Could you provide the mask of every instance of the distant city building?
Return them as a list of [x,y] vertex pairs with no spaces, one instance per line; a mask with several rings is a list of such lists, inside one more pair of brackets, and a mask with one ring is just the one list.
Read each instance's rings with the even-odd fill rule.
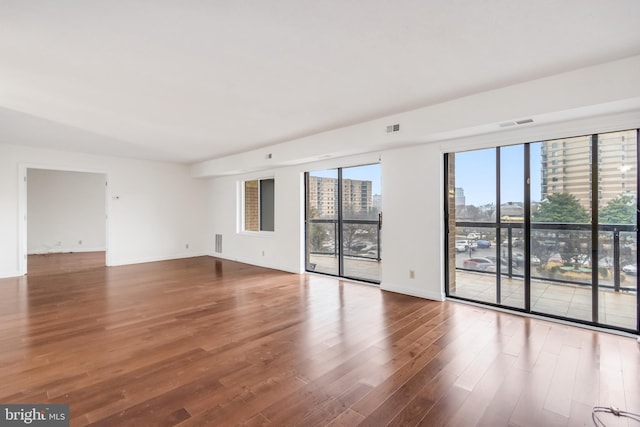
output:
[[373,207],[375,210],[376,208],[378,212],[382,211],[382,198],[380,194],[375,194],[372,197],[372,201]]
[[[592,190],[590,168],[592,163],[591,152],[591,136],[562,139],[541,142],[541,196],[543,200],[550,194],[559,193],[569,193],[575,196],[586,209],[590,209],[591,194]],[[627,192],[636,193],[636,171],[635,167],[637,152],[635,131],[623,131],[604,134],[600,134],[598,145],[598,199],[601,207],[605,205],[620,194]]]
[[520,202],[507,202],[500,205],[500,211],[501,221],[505,221],[520,222],[524,221],[524,203]]
[[455,207],[458,208],[466,206],[466,201],[464,191],[465,190],[461,187],[455,187]]
[[[338,178],[308,176],[308,208],[316,210],[316,217],[323,218],[330,218],[337,217],[338,197]],[[361,180],[343,179],[342,197],[344,209],[348,209],[353,213],[360,214],[369,214],[374,206],[374,197],[372,193],[372,181]],[[377,195],[378,204],[380,202],[380,195]]]

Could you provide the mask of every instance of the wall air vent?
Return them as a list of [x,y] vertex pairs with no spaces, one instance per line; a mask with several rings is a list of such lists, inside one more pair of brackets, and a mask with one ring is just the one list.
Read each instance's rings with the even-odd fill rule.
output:
[[215,234],[215,246],[214,251],[217,253],[222,253],[222,235],[220,234]]
[[388,125],[386,128],[386,132],[389,133],[398,132],[400,129],[400,125],[398,124],[394,124],[392,125]]

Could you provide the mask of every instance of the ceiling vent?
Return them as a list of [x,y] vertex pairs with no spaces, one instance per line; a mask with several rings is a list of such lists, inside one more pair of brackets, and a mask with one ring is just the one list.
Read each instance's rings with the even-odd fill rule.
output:
[[504,128],[513,126],[526,124],[531,123],[533,123],[533,119],[529,118],[526,119],[511,121],[498,124],[500,128]]
[[392,125],[388,125],[386,128],[386,132],[389,133],[398,132],[400,129],[400,125],[398,124],[394,124]]

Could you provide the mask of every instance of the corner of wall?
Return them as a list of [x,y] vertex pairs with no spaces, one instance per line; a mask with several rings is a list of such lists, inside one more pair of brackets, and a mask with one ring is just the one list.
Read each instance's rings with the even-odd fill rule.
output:
[[418,290],[414,288],[408,288],[397,285],[391,284],[381,284],[380,289],[384,291],[394,292],[426,299],[444,302],[445,300],[445,295],[443,291],[437,292],[426,290]]

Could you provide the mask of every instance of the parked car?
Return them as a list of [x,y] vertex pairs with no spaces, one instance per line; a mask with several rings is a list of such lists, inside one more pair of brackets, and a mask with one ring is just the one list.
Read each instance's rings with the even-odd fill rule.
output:
[[456,240],[455,243],[455,248],[456,252],[465,252],[468,248],[468,242],[465,240]]
[[490,259],[483,257],[477,257],[473,258],[468,258],[463,261],[463,267],[469,269],[483,271],[495,271],[495,264]]
[[560,266],[564,264],[564,261],[558,252],[550,255],[547,261],[547,266],[550,267],[554,265],[560,265]]
[[481,238],[480,234],[473,232],[472,232],[467,235],[467,239],[472,239],[476,240]]
[[477,240],[476,244],[477,248],[490,248],[491,246],[491,242],[487,240]]
[[622,267],[622,271],[627,274],[632,275],[637,275],[637,265],[635,264],[630,264]]
[[[511,242],[512,247],[523,247],[524,245],[524,241],[521,239],[517,238],[513,238]],[[509,241],[510,240],[506,239],[500,244],[504,247],[508,247],[509,245]]]
[[456,252],[463,252],[468,251],[470,247],[472,251],[476,249],[477,245],[476,242],[467,240],[456,240],[455,244],[455,248]]
[[[508,259],[504,257],[501,257],[500,262],[502,267],[501,267],[503,272],[507,270],[508,268]],[[495,264],[497,259],[495,256],[487,256],[486,258],[490,260]],[[512,262],[512,268],[518,268],[517,262],[513,261]]]

